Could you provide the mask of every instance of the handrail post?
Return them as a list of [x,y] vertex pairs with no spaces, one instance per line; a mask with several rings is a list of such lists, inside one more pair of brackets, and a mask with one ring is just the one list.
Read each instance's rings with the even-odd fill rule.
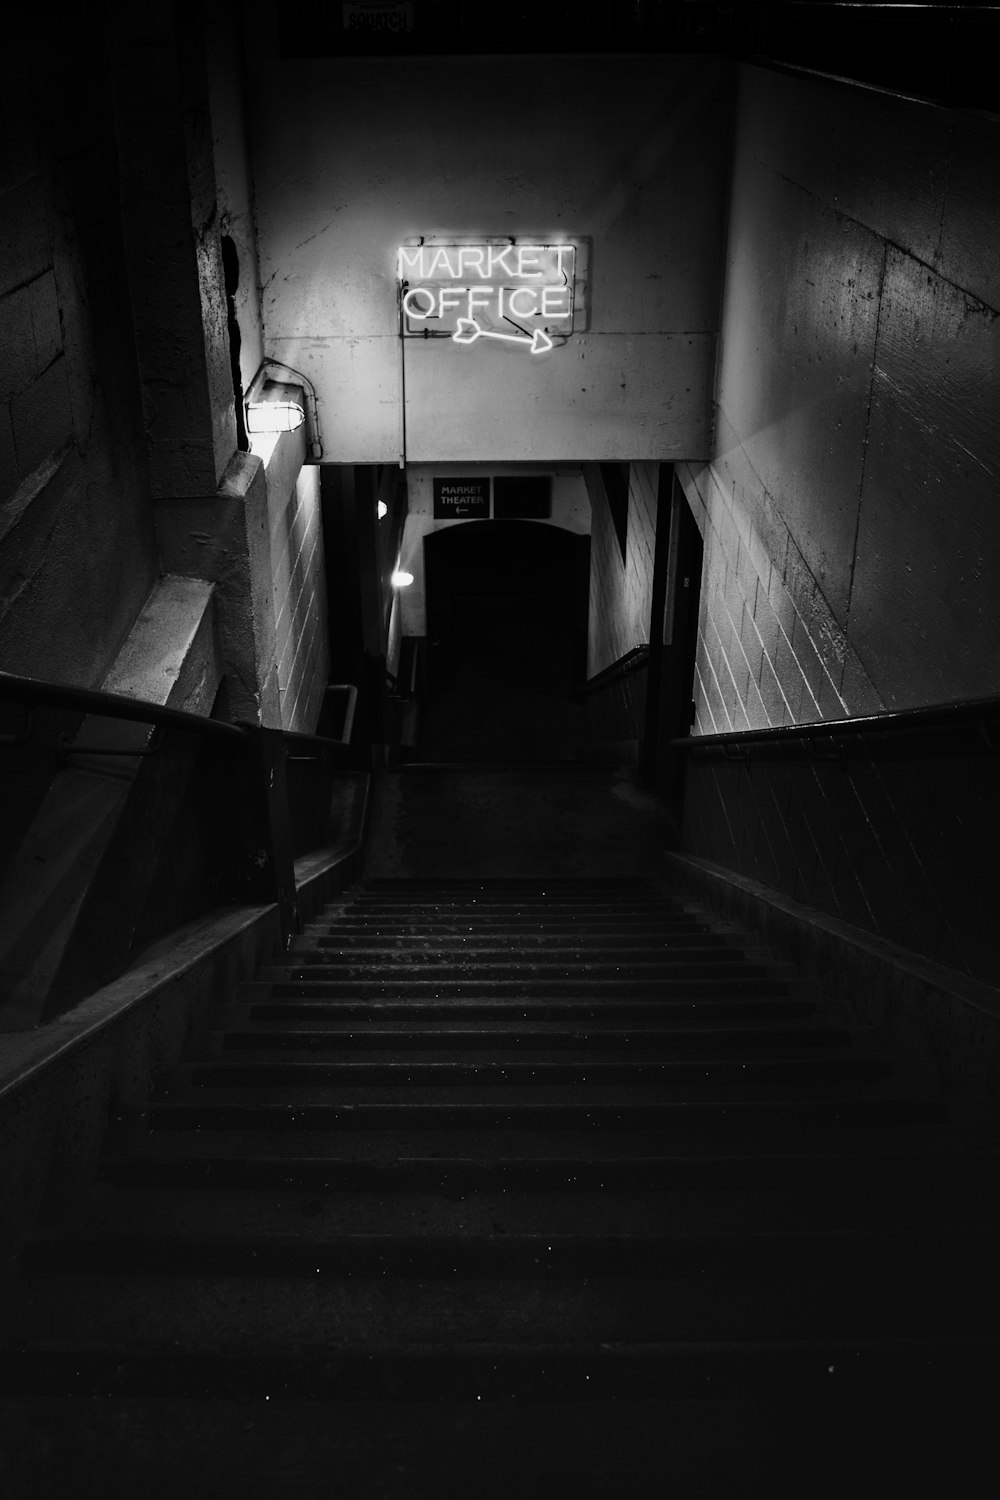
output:
[[282,731],[245,723],[252,736],[250,778],[243,790],[245,827],[250,836],[249,896],[264,901],[275,901],[278,907],[282,946],[287,948],[291,935],[299,930],[292,838],[286,772],[286,748]]
[[273,881],[278,908],[283,947],[287,948],[291,935],[299,930],[299,923],[287,781],[285,741],[281,730],[262,728],[258,732],[259,760],[265,794]]

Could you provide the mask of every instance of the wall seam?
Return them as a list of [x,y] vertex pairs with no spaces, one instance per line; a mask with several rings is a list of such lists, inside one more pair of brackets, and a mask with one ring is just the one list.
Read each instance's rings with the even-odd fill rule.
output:
[[[872,356],[862,449],[857,508],[852,546],[850,574],[844,620],[844,634],[845,642],[849,641],[855,574],[857,563],[861,516],[863,504],[873,402],[878,363],[879,340],[881,331],[884,293],[890,242],[886,242],[883,249]],[[841,673],[841,687],[844,680]]]
[[1000,317],[1000,309],[994,307],[959,283],[942,274],[939,268],[902,243],[898,242],[851,214],[831,205],[828,200],[812,192],[797,180],[775,170],[776,176],[795,188],[827,212],[842,220],[859,228],[881,242],[884,246],[895,250],[931,273],[945,285],[976,304],[994,317]]

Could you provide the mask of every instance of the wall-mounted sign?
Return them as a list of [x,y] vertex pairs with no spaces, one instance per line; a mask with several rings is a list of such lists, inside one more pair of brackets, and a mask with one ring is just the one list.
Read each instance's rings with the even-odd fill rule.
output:
[[414,28],[414,9],[413,0],[353,0],[353,3],[342,3],[342,20],[344,32],[355,35],[398,35],[412,32]]
[[551,518],[552,506],[551,498],[552,480],[550,475],[497,475],[494,479],[493,518],[497,520],[512,519],[530,519],[545,520]]
[[435,477],[433,481],[433,515],[435,519],[460,519],[481,518],[490,519],[490,478],[441,478]]
[[400,247],[396,256],[404,336],[447,337],[464,346],[480,340],[503,342],[536,355],[553,349],[555,339],[572,333],[575,301],[576,245],[517,244],[507,240],[463,244],[425,243]]

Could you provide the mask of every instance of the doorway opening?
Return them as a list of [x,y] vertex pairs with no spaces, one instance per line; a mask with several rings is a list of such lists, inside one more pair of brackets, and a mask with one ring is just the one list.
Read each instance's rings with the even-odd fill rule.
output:
[[427,612],[427,690],[421,735],[421,760],[512,764],[575,760],[580,743],[583,710],[573,693],[586,676],[589,538],[552,525],[513,520],[465,521],[423,538]]

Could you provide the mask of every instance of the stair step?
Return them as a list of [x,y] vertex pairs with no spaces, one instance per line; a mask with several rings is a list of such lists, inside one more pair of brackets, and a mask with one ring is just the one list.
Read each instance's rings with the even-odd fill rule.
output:
[[384,876],[367,878],[362,886],[351,886],[345,894],[361,889],[370,892],[386,889],[391,890],[491,889],[500,890],[528,888],[537,889],[566,888],[572,890],[586,890],[601,888],[614,890],[659,889],[658,882],[649,876],[569,876],[555,874],[547,877],[541,875],[527,876],[410,876],[402,877]]
[[[599,1374],[588,1357],[551,1349],[533,1372],[521,1354],[497,1348],[497,1371],[463,1359],[464,1389],[439,1373],[443,1352],[415,1351],[372,1370],[354,1355],[341,1367],[299,1364],[254,1361],[244,1392],[234,1390],[235,1362],[176,1364],[129,1359],[123,1372],[86,1360],[84,1374],[95,1390],[133,1380],[139,1391],[187,1370],[196,1387],[58,1402],[58,1439],[53,1438],[53,1399],[46,1395],[38,1363],[24,1363],[42,1394],[10,1397],[0,1405],[0,1438],[11,1495],[54,1496],[64,1493],[68,1452],[93,1494],[160,1500],[277,1496],[296,1495],[370,1496],[399,1500],[432,1495],[439,1500],[506,1500],[571,1495],[587,1500],[658,1496],[669,1473],[670,1494],[716,1500],[749,1493],[757,1475],[766,1476],[768,1495],[802,1495],[802,1474],[809,1474],[809,1500],[975,1495],[993,1466],[991,1394],[972,1390],[959,1365],[967,1346],[914,1344],[836,1347],[833,1377],[815,1348],[767,1350],[750,1345],[711,1348],[706,1359],[679,1345],[644,1356],[619,1347],[602,1352]],[[675,1394],[609,1395],[612,1362],[622,1384],[637,1385],[644,1372]],[[925,1372],[950,1368],[959,1376],[955,1389],[932,1391]],[[771,1373],[781,1367],[798,1384],[776,1391]],[[210,1368],[228,1385],[225,1397],[206,1389]],[[753,1371],[754,1390],[742,1399],[732,1389]],[[295,1400],[268,1399],[290,1377]],[[701,1398],[722,1382],[725,1401]],[[547,1376],[555,1398],[546,1400],[540,1381]],[[420,1383],[442,1399],[420,1400]],[[340,1399],[328,1392],[336,1379],[345,1385]]]
[[[313,1220],[307,1233],[238,1231],[180,1233],[176,1228],[152,1235],[76,1228],[36,1236],[23,1248],[19,1262],[27,1274],[203,1276],[376,1279],[384,1277],[447,1280],[457,1277],[497,1279],[650,1278],[657,1282],[722,1277],[735,1284],[817,1280],[836,1281],[841,1292],[848,1278],[861,1278],[870,1294],[874,1280],[890,1278],[925,1291],[928,1276],[960,1276],[965,1284],[984,1273],[991,1281],[1000,1248],[1000,1234],[990,1230],[908,1230],[651,1233],[634,1226],[627,1235],[546,1231],[539,1233],[417,1233],[401,1230],[380,1234],[350,1234]],[[982,1324],[1000,1333],[1000,1301],[994,1298],[992,1308],[978,1307]]]
[[430,894],[423,897],[399,896],[357,897],[351,901],[324,907],[324,914],[334,917],[348,916],[372,918],[383,915],[397,919],[406,915],[417,919],[437,915],[476,917],[481,914],[497,918],[518,918],[580,920],[596,917],[616,918],[640,916],[654,920],[672,916],[688,916],[685,908],[658,897],[641,897],[625,900],[599,897],[580,899],[564,896],[550,897],[510,896],[434,896]]
[[576,1060],[565,1056],[475,1060],[455,1055],[417,1061],[407,1057],[326,1061],[276,1058],[234,1059],[197,1063],[167,1079],[161,1092],[174,1094],[187,1082],[196,1088],[301,1090],[303,1099],[335,1089],[342,1098],[359,1089],[406,1089],[409,1100],[438,1087],[449,1091],[471,1085],[490,1090],[565,1089],[591,1084],[596,1101],[603,1097],[598,1091],[615,1085],[644,1091],[772,1088],[782,1094],[810,1092],[820,1083],[842,1088],[852,1082],[885,1078],[890,1064],[876,1057],[811,1055],[804,1056],[714,1060],[699,1058],[665,1060],[593,1057]]
[[[285,1403],[322,1400],[321,1431],[332,1419],[330,1401],[349,1401],[352,1415],[370,1401],[381,1415],[381,1431],[404,1401],[420,1401],[423,1422],[444,1410],[455,1424],[454,1403],[490,1402],[542,1404],[548,1437],[533,1445],[533,1461],[551,1439],[551,1410],[593,1411],[602,1400],[619,1412],[624,1401],[640,1402],[647,1422],[650,1401],[712,1397],[714,1402],[752,1399],[757,1409],[763,1396],[780,1396],[787,1414],[790,1400],[819,1399],[829,1409],[830,1398],[865,1397],[898,1418],[903,1407],[932,1393],[928,1419],[939,1418],[941,1392],[975,1401],[998,1360],[997,1340],[972,1337],[849,1338],[837,1333],[812,1342],[804,1338],[623,1343],[604,1339],[598,1345],[556,1344],[433,1342],[400,1347],[388,1340],[380,1347],[295,1347],[291,1328],[288,1351],[187,1352],[183,1338],[174,1348],[142,1355],[126,1337],[106,1351],[64,1346],[11,1351],[0,1364],[0,1391],[18,1397],[43,1396],[48,1406],[59,1396],[127,1398],[130,1416],[137,1398],[185,1398],[188,1403],[223,1397],[226,1410],[243,1397],[275,1404],[274,1422],[256,1407],[255,1418],[273,1433]],[[717,1408],[713,1406],[713,1431],[694,1468],[703,1477],[718,1439]],[[845,1483],[854,1483],[866,1449],[851,1449],[855,1456]],[[960,1456],[954,1454],[942,1475],[963,1472]],[[907,1454],[903,1448],[889,1470],[894,1481]],[[376,1461],[369,1446],[363,1468],[368,1481]],[[670,1453],[662,1433],[656,1446],[661,1463]],[[111,1434],[118,1443],[123,1414]],[[617,1486],[621,1471],[605,1478]],[[774,1451],[765,1469],[774,1474]],[[284,1454],[281,1484],[289,1472]],[[317,1442],[311,1423],[307,1443]],[[837,1462],[835,1445],[827,1463]],[[805,1465],[816,1455],[802,1453]],[[909,1421],[900,1431],[913,1434]]]
[[[385,1117],[334,1120],[298,1119],[286,1129],[281,1117],[226,1120],[204,1116],[151,1124],[146,1113],[139,1119],[125,1117],[108,1142],[115,1151],[124,1140],[142,1162],[190,1157],[191,1161],[249,1159],[279,1162],[309,1158],[334,1160],[366,1172],[412,1159],[451,1161],[457,1147],[453,1127],[426,1111],[418,1118]],[[754,1116],[745,1108],[698,1121],[690,1112],[680,1113],[656,1129],[635,1120],[589,1122],[580,1115],[562,1121],[557,1135],[540,1131],[522,1118],[466,1119],[460,1140],[463,1156],[487,1168],[513,1159],[532,1164],[557,1158],[599,1172],[600,1166],[634,1156],[639,1171],[647,1161],[679,1156],[708,1163],[739,1157],[750,1163],[759,1158],[770,1159],[788,1148],[788,1118],[775,1110]],[[945,1149],[945,1143],[957,1138],[952,1126],[902,1115],[875,1120],[855,1113],[836,1118],[832,1111],[825,1117],[793,1121],[796,1146],[807,1157],[856,1155],[861,1145],[878,1155]]]
[[406,1179],[392,1191],[373,1175],[368,1190],[338,1182],[335,1173],[313,1177],[311,1189],[281,1180],[270,1186],[259,1162],[257,1178],[247,1173],[247,1185],[227,1187],[220,1172],[207,1192],[208,1179],[165,1187],[169,1179],[106,1178],[66,1191],[50,1190],[36,1229],[50,1235],[71,1224],[73,1234],[227,1239],[296,1234],[311,1245],[350,1236],[473,1237],[572,1236],[615,1238],[733,1233],[790,1234],[806,1232],[901,1233],[916,1237],[941,1230],[1000,1234],[1000,1204],[995,1193],[984,1194],[982,1179],[935,1184],[890,1182],[884,1173],[866,1189],[842,1178],[817,1185],[803,1179],[768,1185],[762,1182],[676,1186],[599,1183],[592,1171],[589,1186],[576,1169],[544,1184],[496,1174],[477,1187],[470,1174],[461,1191],[455,1184],[421,1189]]
[[[452,962],[459,956],[463,961],[489,965],[497,963],[497,955],[505,955],[509,962],[512,944],[508,935],[484,945],[475,934],[457,935],[443,942],[432,938],[389,944],[367,940],[343,941],[335,931],[328,937],[321,935],[296,937],[289,948],[290,962],[313,953],[329,964],[370,962],[376,960],[409,970],[420,964]],[[587,968],[595,964],[634,965],[640,968],[650,964],[683,962],[744,963],[749,959],[745,951],[719,943],[682,941],[675,943],[645,939],[640,943],[620,944],[592,939],[557,941],[542,934],[518,944],[519,964],[580,964]]]
[[[350,954],[377,954],[388,958],[401,952],[424,955],[436,951],[449,955],[459,952],[469,952],[488,958],[497,953],[510,953],[515,934],[507,928],[484,932],[478,927],[453,925],[449,928],[397,930],[388,933],[379,928],[354,928],[309,924],[295,941],[301,946]],[[661,957],[681,951],[707,956],[717,952],[741,951],[726,936],[689,929],[672,933],[640,930],[602,933],[578,929],[559,934],[540,926],[516,934],[518,949],[528,954],[537,952],[586,957],[593,953],[641,958]]]
[[[142,1249],[136,1241],[124,1246],[120,1265],[107,1241],[93,1242],[94,1269],[22,1272],[16,1305],[5,1310],[0,1380],[9,1379],[10,1353],[79,1348],[124,1353],[137,1347],[162,1355],[181,1349],[211,1357],[221,1351],[249,1356],[287,1351],[366,1352],[371,1359],[427,1342],[445,1347],[514,1343],[533,1358],[539,1345],[558,1343],[597,1355],[601,1344],[681,1342],[888,1339],[947,1337],[998,1341],[999,1330],[987,1241],[965,1271],[961,1252],[908,1259],[903,1246],[866,1268],[862,1246],[846,1272],[837,1269],[835,1247],[828,1243],[819,1265],[796,1271],[786,1258],[768,1262],[764,1246],[753,1260],[759,1275],[707,1270],[704,1253],[678,1252],[669,1272],[651,1244],[649,1268],[619,1272],[600,1269],[574,1251],[563,1274],[540,1240],[522,1258],[501,1246],[511,1258],[498,1267],[492,1244],[456,1243],[452,1261],[437,1252],[401,1265],[393,1249],[391,1270],[368,1244],[354,1258],[317,1248],[304,1258],[300,1242],[283,1246],[185,1246],[177,1240],[149,1246],[148,1272],[134,1267]],[[930,1299],[927,1279],[938,1271],[952,1279]],[[91,1256],[82,1242],[75,1247],[85,1265]],[[482,1249],[481,1271],[471,1271]]]
[[688,991],[685,998],[625,999],[620,997],[580,999],[532,999],[529,1008],[522,996],[440,998],[437,993],[415,1001],[373,995],[366,999],[345,996],[340,986],[319,981],[257,982],[244,983],[238,992],[250,1020],[318,1022],[365,1018],[415,1023],[431,1020],[508,1021],[603,1021],[615,1024],[636,1020],[664,1024],[717,1023],[721,1026],[735,1019],[798,1019],[819,1014],[817,1001],[783,994],[733,995],[733,986],[720,986],[708,991]]
[[785,983],[763,972],[727,974],[722,970],[707,978],[704,969],[693,965],[688,972],[638,978],[627,975],[583,978],[572,976],[501,978],[479,976],[455,979],[453,969],[437,977],[336,977],[320,965],[264,966],[258,971],[260,981],[286,987],[311,981],[314,986],[324,986],[329,993],[348,998],[411,996],[415,1000],[523,997],[535,1000],[605,998],[643,998],[779,996],[789,992]]
[[145,1112],[149,1130],[223,1130],[308,1132],[374,1130],[485,1130],[558,1131],[570,1129],[663,1131],[681,1135],[767,1126],[784,1128],[834,1125],[841,1129],[865,1129],[882,1124],[917,1126],[946,1123],[947,1113],[943,1102],[902,1097],[766,1100],[728,1099],[661,1102],[596,1102],[584,1092],[579,1100],[519,1103],[513,1096],[493,1102],[258,1103],[252,1097],[200,1103],[154,1103]]
[[97,1166],[97,1179],[128,1189],[223,1191],[287,1189],[344,1193],[431,1193],[459,1201],[473,1194],[544,1190],[549,1193],[671,1191],[676,1206],[680,1195],[747,1195],[812,1196],[822,1205],[863,1199],[867,1208],[889,1202],[893,1193],[908,1198],[915,1194],[946,1224],[949,1195],[971,1190],[984,1213],[1000,1212],[1000,1151],[964,1150],[943,1144],[940,1150],[897,1150],[784,1154],[652,1155],[497,1155],[490,1157],[392,1154],[362,1160],[331,1149],[326,1155],[153,1156],[133,1154],[105,1157]]
[[458,950],[452,955],[415,954],[406,959],[380,952],[371,955],[339,954],[333,949],[292,945],[286,964],[294,972],[307,968],[341,981],[364,981],[374,977],[399,982],[444,979],[487,981],[524,980],[540,984],[551,978],[585,985],[597,979],[631,983],[662,979],[669,984],[681,978],[760,978],[768,972],[766,966],[732,950],[716,949],[705,955],[686,949],[647,958],[636,955],[547,955],[544,959],[531,955],[515,958]]
[[217,1018],[218,1030],[200,1039],[203,1053],[222,1056],[247,1053],[311,1052],[340,1053],[344,1060],[360,1060],[367,1053],[392,1053],[385,1061],[405,1061],[416,1053],[421,1061],[434,1060],[426,1054],[461,1051],[502,1062],[573,1052],[585,1057],[609,1049],[623,1058],[641,1053],[646,1061],[666,1061],[693,1054],[711,1061],[724,1057],[779,1057],[791,1051],[827,1048],[857,1056],[870,1044],[870,1039],[843,1027],[777,1021],[755,1027],[667,1027],[645,1024],[625,1029],[606,1020],[571,1029],[557,1022],[522,1021],[517,1029],[497,1022],[482,1022],[474,1028],[461,1022],[428,1024],[417,1028],[411,1022],[394,1026],[331,1020],[324,1028],[308,1029],[290,1025],[279,1029],[233,1016]]
[[527,935],[538,939],[550,934],[553,939],[615,939],[623,942],[645,937],[654,941],[680,939],[689,936],[718,947],[731,943],[734,935],[694,919],[668,919],[625,916],[615,919],[547,920],[543,917],[531,920],[517,920],[481,914],[472,919],[448,915],[439,917],[428,916],[418,919],[339,916],[335,919],[315,921],[306,925],[304,933],[320,932],[332,935],[427,938],[474,933],[484,940],[504,941],[509,936]]

